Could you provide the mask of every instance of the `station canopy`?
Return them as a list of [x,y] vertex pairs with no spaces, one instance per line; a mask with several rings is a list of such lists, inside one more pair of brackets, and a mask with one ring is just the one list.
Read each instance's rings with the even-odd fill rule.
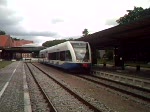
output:
[[6,51],[18,52],[22,53],[29,52],[38,52],[43,49],[46,47],[44,47],[34,43],[29,43],[31,44],[25,44],[21,46],[8,48],[5,48]]
[[142,19],[129,24],[122,25],[118,25],[114,27],[97,32],[78,39],[77,40],[85,41],[89,42],[89,43],[97,48],[103,48],[119,46],[132,47],[150,48],[150,16],[149,16]]
[[41,47],[43,46],[38,46],[40,45],[33,43],[29,43],[31,44],[25,44],[19,47]]

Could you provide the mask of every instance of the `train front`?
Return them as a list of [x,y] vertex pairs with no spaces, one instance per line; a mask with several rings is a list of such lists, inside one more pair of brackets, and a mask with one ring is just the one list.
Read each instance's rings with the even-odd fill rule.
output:
[[76,71],[83,72],[89,72],[91,67],[91,51],[90,46],[88,42],[80,42],[78,43],[71,43],[72,46],[74,51],[75,56],[76,70]]

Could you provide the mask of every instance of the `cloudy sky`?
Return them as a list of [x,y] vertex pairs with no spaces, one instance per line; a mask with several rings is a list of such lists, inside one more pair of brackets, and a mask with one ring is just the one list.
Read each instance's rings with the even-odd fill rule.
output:
[[150,0],[0,0],[0,30],[4,31],[12,37],[17,38],[29,40],[31,40],[35,43],[41,44],[49,40],[69,38],[77,38],[81,36],[84,29],[87,28],[90,34],[91,34],[114,26],[118,24],[115,22],[119,17],[123,16],[127,13],[126,10],[132,10],[135,6],[139,7],[148,8],[150,7]]

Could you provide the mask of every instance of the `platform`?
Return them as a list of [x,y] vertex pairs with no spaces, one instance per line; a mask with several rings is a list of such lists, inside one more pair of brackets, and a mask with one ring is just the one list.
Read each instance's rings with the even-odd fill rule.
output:
[[135,86],[146,89],[150,90],[150,69],[148,68],[142,68],[140,69],[142,70],[138,71],[137,72],[135,67],[129,67],[131,66],[126,67],[123,71],[122,69],[118,67],[114,67],[110,65],[104,67],[103,65],[97,65],[92,67],[91,74],[100,76],[100,77],[114,81],[119,82],[126,84]]
[[28,87],[26,81],[26,76],[24,68],[24,63],[21,61],[16,61],[2,69],[0,69],[0,112],[31,112],[30,100],[29,99]]

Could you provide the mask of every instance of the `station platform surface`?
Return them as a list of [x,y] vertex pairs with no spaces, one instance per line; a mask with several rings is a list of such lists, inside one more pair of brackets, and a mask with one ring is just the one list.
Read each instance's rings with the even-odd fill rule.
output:
[[92,66],[92,70],[102,71],[107,72],[114,73],[120,75],[127,75],[133,77],[141,78],[148,79],[150,80],[150,68],[143,68],[141,66],[139,72],[138,70],[137,72],[136,67],[126,66],[125,67],[123,70],[121,67],[115,67],[112,65],[107,64],[106,66],[103,66],[103,64],[99,64],[97,65]]
[[1,69],[0,70],[0,112],[30,112],[31,108],[29,100],[29,94],[27,90],[26,73],[25,75],[24,63],[21,61],[16,61]]

